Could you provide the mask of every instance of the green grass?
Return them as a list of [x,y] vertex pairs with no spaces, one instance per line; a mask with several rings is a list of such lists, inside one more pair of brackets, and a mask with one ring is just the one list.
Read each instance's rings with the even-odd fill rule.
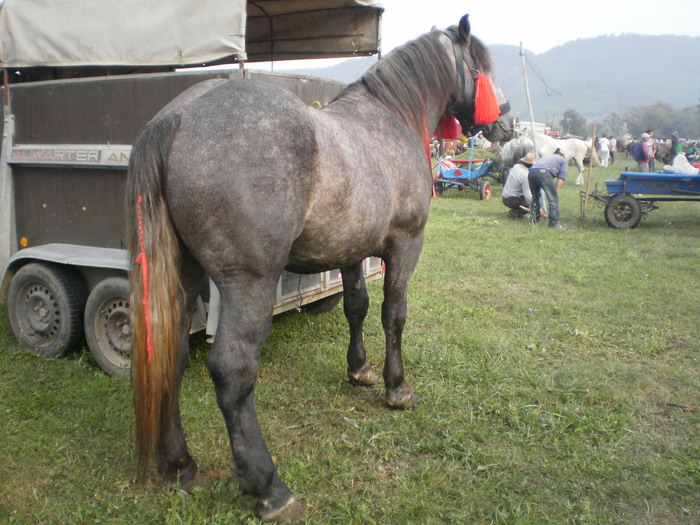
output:
[[[352,388],[345,377],[346,327],[341,307],[320,317],[294,313],[277,316],[264,350],[257,395],[258,414],[280,474],[305,505],[312,524],[488,524],[683,524],[700,522],[699,342],[700,203],[664,203],[634,230],[613,230],[605,224],[602,209],[592,209],[581,223],[578,189],[568,182],[561,191],[563,232],[508,219],[498,191],[490,201],[479,201],[475,192],[449,191],[431,205],[425,248],[411,284],[404,350],[407,375],[421,403],[411,412],[385,410],[382,388]],[[0,523],[216,524],[255,523],[252,499],[240,496],[232,472],[229,446],[205,364],[207,346],[202,337],[193,336],[193,360],[184,385],[183,409],[190,450],[212,482],[204,491],[188,496],[163,490],[155,480],[142,486],[134,484],[133,429],[128,380],[103,376],[87,351],[54,361],[29,355],[13,338],[3,306],[0,327]],[[364,332],[370,360],[380,369],[383,358],[383,336],[379,321],[381,283],[370,284],[372,304]],[[625,161],[622,154],[614,168],[593,170],[594,179],[616,178]]]

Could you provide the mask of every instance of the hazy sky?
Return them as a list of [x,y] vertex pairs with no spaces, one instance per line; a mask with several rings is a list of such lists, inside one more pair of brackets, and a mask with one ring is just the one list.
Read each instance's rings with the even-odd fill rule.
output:
[[[700,0],[576,0],[482,0],[478,1],[452,0],[378,0],[385,9],[382,20],[382,53],[386,54],[392,49],[431,30],[433,26],[443,29],[456,24],[464,14],[469,14],[472,32],[486,44],[505,44],[518,46],[522,43],[525,49],[538,54],[569,41],[605,35],[631,34],[662,35],[668,34],[700,36]],[[325,67],[343,59],[278,62],[274,69],[291,69],[299,67]]]
[[385,53],[411,39],[430,30],[433,25],[442,28],[456,24],[463,14],[469,13],[473,33],[488,45],[495,44],[523,45],[526,49],[538,54],[569,41],[581,38],[632,33],[651,35],[670,34],[700,36],[700,0],[590,0],[586,1],[554,0],[483,0],[479,1],[441,0],[379,0],[385,9],[382,22],[382,51]]

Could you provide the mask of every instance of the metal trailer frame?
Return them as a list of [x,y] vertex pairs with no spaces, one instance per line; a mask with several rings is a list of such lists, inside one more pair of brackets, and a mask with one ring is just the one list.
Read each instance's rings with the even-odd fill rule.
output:
[[[127,276],[128,256],[125,246],[125,226],[123,189],[132,142],[145,123],[163,106],[188,87],[211,78],[255,77],[284,86],[294,92],[307,103],[328,104],[345,85],[334,80],[237,70],[159,73],[37,82],[10,85],[11,97],[3,87],[2,149],[0,155],[0,302],[7,302],[14,277],[31,263],[58,271],[83,291],[76,294],[82,320],[89,348],[102,368],[110,375],[129,373],[129,340]],[[275,314],[309,305],[319,310],[332,308],[340,298],[342,283],[338,270],[305,276],[285,271],[279,281]],[[20,341],[43,355],[60,355],[72,349],[52,346],[51,332],[42,333],[45,311],[34,304],[36,318],[13,330]],[[218,305],[215,291],[203,289],[191,331],[206,329],[211,336],[215,333],[216,323]],[[381,259],[370,258],[365,261],[365,275],[367,282],[383,277]],[[64,320],[69,316],[67,312],[59,312]]]

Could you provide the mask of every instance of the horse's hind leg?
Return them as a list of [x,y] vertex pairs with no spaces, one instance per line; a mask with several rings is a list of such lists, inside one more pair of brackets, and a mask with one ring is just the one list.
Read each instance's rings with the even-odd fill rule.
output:
[[347,372],[351,383],[366,386],[372,386],[378,382],[378,377],[366,360],[366,354],[363,339],[363,323],[367,313],[369,304],[369,299],[365,284],[362,262],[350,267],[343,268],[341,272],[343,280],[343,290],[344,312],[349,325],[350,335],[350,340],[347,355],[348,368]]
[[416,238],[402,241],[402,246],[391,250],[384,258],[386,262],[386,274],[384,280],[384,300],[382,306],[382,323],[384,328],[386,343],[386,356],[383,373],[386,390],[386,403],[390,408],[407,409],[413,408],[417,401],[409,385],[405,380],[402,359],[402,333],[405,325],[407,305],[407,285],[422,249],[423,238],[422,233]]
[[189,332],[197,297],[201,289],[204,272],[192,258],[186,250],[182,250],[181,278],[186,300],[186,306],[183,310],[183,316],[179,329],[180,344],[179,365],[176,369],[175,386],[172,425],[165,442],[159,443],[156,451],[158,471],[165,485],[187,491],[203,486],[204,481],[198,473],[197,464],[189,454],[181,422],[181,417],[179,403],[179,393],[184,371],[189,361]]
[[254,405],[254,393],[262,347],[271,326],[273,306],[276,292],[277,279],[251,276],[243,276],[235,281],[217,282],[221,297],[220,317],[215,341],[210,351],[207,363],[216,391],[218,404],[226,422],[241,492],[259,498],[255,513],[264,520],[281,520],[288,519],[293,522],[303,518],[304,511],[300,504],[295,501],[289,488],[279,479],[262,435]]

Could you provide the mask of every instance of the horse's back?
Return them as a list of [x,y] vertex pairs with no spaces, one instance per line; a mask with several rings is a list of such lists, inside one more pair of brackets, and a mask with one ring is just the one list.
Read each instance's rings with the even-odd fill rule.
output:
[[[411,236],[422,230],[427,214],[431,183],[420,141],[394,119],[365,101],[358,104],[354,98],[323,111],[309,107],[290,91],[267,82],[244,78],[197,86],[177,99],[160,113],[178,115],[180,125],[167,158],[167,203],[182,239],[209,272],[214,267],[206,262],[231,252],[231,259],[249,258],[251,267],[270,257],[276,268],[285,261],[298,271],[315,271],[347,265],[380,253],[393,230],[401,230],[397,235]],[[388,152],[378,147],[382,140],[391,140],[392,146]]]

